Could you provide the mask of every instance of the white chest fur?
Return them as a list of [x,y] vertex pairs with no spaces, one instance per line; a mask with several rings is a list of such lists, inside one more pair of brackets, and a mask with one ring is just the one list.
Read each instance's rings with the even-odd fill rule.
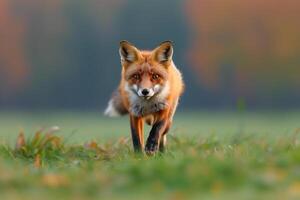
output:
[[138,100],[131,103],[130,111],[133,115],[138,116],[145,116],[162,110],[166,109],[168,106],[167,102],[163,100],[157,100],[155,97],[154,99],[146,100]]
[[140,97],[133,91],[127,86],[126,87],[126,91],[128,92],[130,104],[130,113],[136,116],[144,116],[160,111],[165,109],[169,106],[166,100],[167,97],[169,93],[169,85],[167,82],[156,95],[149,99],[145,99]]

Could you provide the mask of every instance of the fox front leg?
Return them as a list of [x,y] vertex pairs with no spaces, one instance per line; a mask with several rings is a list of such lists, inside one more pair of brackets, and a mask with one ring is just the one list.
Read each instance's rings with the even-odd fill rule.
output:
[[156,122],[153,126],[151,130],[148,138],[146,144],[145,148],[145,152],[149,155],[153,155],[154,154],[158,151],[159,147],[159,144],[160,138],[164,132],[166,127],[166,122],[165,120],[161,120],[161,121]]
[[130,121],[131,133],[133,145],[135,152],[141,152],[143,150],[144,142],[144,138],[143,134],[144,124],[143,119],[140,117],[130,116]]

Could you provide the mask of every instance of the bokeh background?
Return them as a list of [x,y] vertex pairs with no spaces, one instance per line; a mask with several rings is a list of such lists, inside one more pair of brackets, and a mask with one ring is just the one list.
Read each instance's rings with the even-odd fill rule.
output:
[[118,84],[121,69],[118,52],[119,40],[128,40],[141,49],[152,49],[163,40],[173,40],[175,44],[174,61],[183,73],[186,84],[186,91],[180,105],[181,110],[202,109],[235,109],[240,102],[249,109],[294,109],[300,106],[300,65],[300,2],[295,0],[280,1],[276,0],[239,0],[185,0],[148,1],[132,0],[92,0],[88,1],[72,0],[0,0],[0,110],[7,110],[99,110],[103,110],[111,93]]
[[[54,199],[137,199],[190,199],[223,199],[300,199],[300,89],[300,0],[0,0],[0,187],[1,199],[17,200]],[[183,73],[186,89],[182,98],[171,129],[168,134],[167,152],[162,156],[153,157],[133,156],[133,152],[128,117],[108,118],[102,114],[113,91],[119,83],[121,68],[118,50],[120,40],[128,40],[141,49],[152,49],[165,40],[172,40],[174,44],[174,62]],[[145,126],[145,140],[151,127]]]

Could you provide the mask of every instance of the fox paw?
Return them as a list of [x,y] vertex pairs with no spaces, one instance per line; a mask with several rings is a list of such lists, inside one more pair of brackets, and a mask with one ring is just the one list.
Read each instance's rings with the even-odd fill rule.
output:
[[150,142],[148,142],[145,147],[145,151],[147,155],[151,156],[155,154],[158,150],[158,143],[154,141]]

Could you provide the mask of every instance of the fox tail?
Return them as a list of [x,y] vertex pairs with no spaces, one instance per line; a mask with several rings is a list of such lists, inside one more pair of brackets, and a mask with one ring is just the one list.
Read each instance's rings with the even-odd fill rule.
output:
[[128,112],[124,105],[123,104],[120,92],[117,89],[113,94],[111,98],[108,103],[108,105],[104,112],[104,115],[111,117],[116,117],[124,115],[128,113]]

